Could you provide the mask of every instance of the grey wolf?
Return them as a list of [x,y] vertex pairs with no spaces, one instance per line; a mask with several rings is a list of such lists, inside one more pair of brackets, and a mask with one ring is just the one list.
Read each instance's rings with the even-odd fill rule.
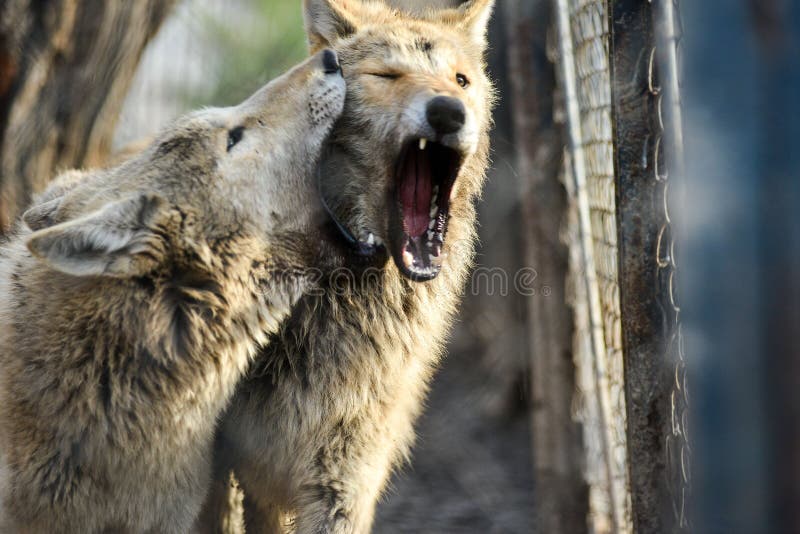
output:
[[320,167],[322,196],[341,229],[343,240],[375,263],[368,276],[337,277],[337,285],[315,295],[305,295],[260,355],[223,418],[216,446],[217,485],[204,513],[202,526],[216,532],[233,523],[220,516],[230,500],[228,478],[231,469],[243,488],[246,532],[363,533],[371,528],[376,503],[392,470],[408,459],[414,436],[413,423],[421,412],[426,391],[439,359],[472,261],[475,232],[475,201],[480,193],[488,160],[493,89],[485,71],[486,26],[494,3],[490,0],[470,0],[458,8],[407,14],[381,3],[352,0],[305,0],[304,9],[311,52],[330,46],[339,52],[347,82],[346,108],[331,134]]
[[277,328],[309,283],[302,269],[337,259],[317,230],[316,188],[311,176],[323,142],[343,107],[345,85],[335,53],[326,49],[269,84],[237,107],[200,110],[177,121],[141,154],[113,169],[62,174],[25,214],[16,234],[0,251],[0,531],[42,533],[145,532],[184,533],[190,530],[210,485],[212,444],[217,419],[257,350]]

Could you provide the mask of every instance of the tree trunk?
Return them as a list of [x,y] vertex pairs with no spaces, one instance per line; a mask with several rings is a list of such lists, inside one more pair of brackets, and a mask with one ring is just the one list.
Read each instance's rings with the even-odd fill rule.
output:
[[45,2],[30,0],[6,0],[0,8],[0,234],[7,231],[32,194],[41,190],[57,171],[70,168],[102,165],[109,152],[117,116],[144,49],[176,0],[53,0]]
[[566,280],[568,269],[568,248],[560,239],[567,212],[567,195],[559,179],[564,143],[561,128],[554,119],[555,68],[547,56],[547,37],[552,17],[552,2],[545,0],[507,0],[504,5],[508,36],[509,71],[511,79],[515,143],[522,186],[521,198],[526,264],[534,269],[539,288],[536,294],[528,297],[527,302],[532,405],[532,443],[537,516],[540,531],[556,534],[586,532],[588,506],[586,485],[577,458],[583,457],[580,427],[572,418],[572,405],[575,388],[572,348],[573,324],[571,311],[566,302]]

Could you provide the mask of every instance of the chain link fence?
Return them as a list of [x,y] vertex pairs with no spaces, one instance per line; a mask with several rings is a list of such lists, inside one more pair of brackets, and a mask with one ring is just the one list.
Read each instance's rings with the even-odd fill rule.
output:
[[606,3],[600,0],[558,0],[557,20],[560,46],[561,81],[565,94],[570,154],[565,182],[572,203],[568,237],[572,251],[571,273],[572,301],[576,316],[575,356],[577,377],[575,416],[583,424],[586,455],[586,479],[589,486],[589,523],[593,532],[631,532],[629,487],[627,474],[626,421],[617,264],[617,242],[610,67],[608,41],[608,15]]
[[589,530],[600,533],[657,532],[679,531],[689,526],[684,505],[690,489],[686,373],[680,325],[680,309],[676,297],[676,265],[669,210],[669,167],[680,165],[682,145],[676,47],[680,33],[675,0],[636,2],[621,0],[556,0],[561,86],[564,94],[569,138],[565,181],[572,204],[566,237],[571,248],[571,289],[576,321],[575,352],[577,387],[574,415],[584,426],[585,474],[589,489]]
[[658,86],[648,83],[648,97],[657,99],[655,146],[653,150],[653,174],[661,202],[657,209],[661,220],[656,243],[657,297],[663,316],[663,321],[667,343],[666,354],[671,373],[668,407],[669,419],[665,442],[667,488],[672,506],[673,529],[680,532],[687,531],[690,527],[687,504],[691,491],[691,442],[689,438],[689,395],[686,362],[681,324],[681,307],[678,299],[677,280],[676,245],[670,212],[670,175],[683,175],[683,149],[679,67],[680,63],[681,37],[683,33],[678,0],[658,0],[655,4],[656,28],[656,41],[648,68],[648,80],[658,80]]

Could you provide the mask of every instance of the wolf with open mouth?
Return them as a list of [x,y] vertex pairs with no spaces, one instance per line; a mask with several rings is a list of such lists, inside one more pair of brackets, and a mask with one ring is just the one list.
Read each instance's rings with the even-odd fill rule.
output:
[[305,14],[311,52],[330,46],[338,51],[347,85],[345,109],[331,135],[319,172],[319,192],[344,243],[352,250],[353,266],[370,265],[370,277],[353,276],[343,292],[341,275],[324,294],[306,295],[261,355],[259,364],[242,384],[220,427],[216,454],[218,480],[200,522],[203,528],[218,531],[229,501],[228,475],[232,469],[243,488],[246,532],[282,532],[288,523],[298,533],[370,531],[376,502],[392,470],[408,457],[414,434],[413,425],[421,410],[427,388],[443,349],[472,260],[476,218],[474,203],[483,183],[488,160],[493,88],[485,72],[486,28],[494,0],[469,0],[458,8],[409,14],[380,3],[355,0],[305,0]]
[[[312,50],[330,41],[323,32],[334,31],[344,55],[351,87],[344,116],[331,141],[323,172],[324,180],[322,193],[345,234],[365,255],[379,254],[384,241],[400,272],[410,280],[425,281],[435,278],[442,268],[451,210],[468,203],[479,190],[486,159],[481,137],[487,135],[492,89],[483,71],[482,51],[487,13],[471,3],[460,11],[432,13],[426,20],[400,21],[382,5],[331,2],[336,16],[318,27],[319,35],[310,24]],[[450,36],[440,30],[443,23],[457,26],[459,14],[477,27],[464,26]],[[426,29],[425,22],[437,26]]]

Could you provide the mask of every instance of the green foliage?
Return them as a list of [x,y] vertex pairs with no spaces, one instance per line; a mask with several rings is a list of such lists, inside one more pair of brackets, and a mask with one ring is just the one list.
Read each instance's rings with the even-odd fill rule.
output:
[[231,4],[230,9],[239,9],[238,13],[232,13],[230,19],[224,20],[212,17],[210,13],[204,13],[202,26],[208,34],[207,40],[218,59],[217,77],[204,95],[187,95],[191,107],[207,104],[223,106],[235,104],[243,100],[263,84],[284,72],[307,55],[302,15],[302,2],[298,0],[240,0]]

